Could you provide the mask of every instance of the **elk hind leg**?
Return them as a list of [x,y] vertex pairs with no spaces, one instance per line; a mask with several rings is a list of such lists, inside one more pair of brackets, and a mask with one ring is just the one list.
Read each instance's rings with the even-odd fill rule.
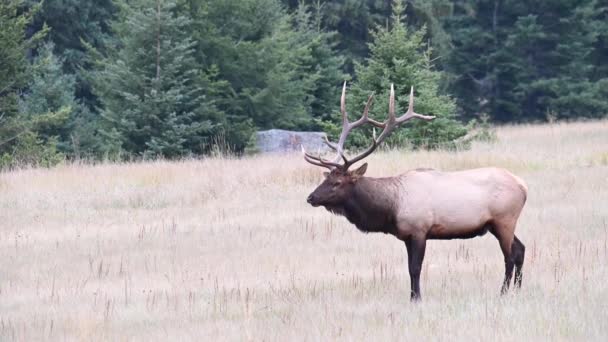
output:
[[525,247],[523,243],[515,236],[512,244],[511,251],[512,258],[514,262],[515,268],[515,277],[514,284],[516,288],[521,288],[522,280],[522,270],[525,254]]
[[496,224],[491,231],[493,235],[497,238],[504,257],[505,267],[505,276],[501,290],[501,294],[507,294],[513,274],[514,267],[515,263],[513,258],[512,247],[514,239],[514,235],[513,233],[514,229],[510,229],[509,225],[500,225]]

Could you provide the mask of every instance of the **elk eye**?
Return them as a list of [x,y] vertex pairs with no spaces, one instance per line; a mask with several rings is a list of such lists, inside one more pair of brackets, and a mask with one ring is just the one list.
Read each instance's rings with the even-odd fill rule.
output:
[[335,187],[340,185],[342,183],[339,181],[337,181],[333,183],[333,187],[334,185]]

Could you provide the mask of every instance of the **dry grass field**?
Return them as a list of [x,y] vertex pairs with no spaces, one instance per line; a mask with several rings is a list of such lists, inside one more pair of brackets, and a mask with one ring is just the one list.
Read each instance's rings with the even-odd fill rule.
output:
[[599,122],[499,128],[497,143],[476,143],[471,150],[460,152],[389,151],[370,156],[369,176],[388,176],[421,166],[453,170],[491,165],[507,168],[524,179],[531,190],[516,232],[527,248],[522,291],[499,296],[504,267],[498,243],[490,234],[473,240],[429,241],[421,282],[423,302],[411,305],[404,244],[391,236],[361,233],[343,218],[306,204],[305,199],[321,180],[321,170],[305,163],[299,155],[254,157],[241,159],[215,158],[194,161],[96,165],[67,165],[49,169],[29,169],[0,174],[0,341],[69,340],[108,341],[189,340],[201,341],[378,340],[504,341],[541,340],[608,340],[608,121]]

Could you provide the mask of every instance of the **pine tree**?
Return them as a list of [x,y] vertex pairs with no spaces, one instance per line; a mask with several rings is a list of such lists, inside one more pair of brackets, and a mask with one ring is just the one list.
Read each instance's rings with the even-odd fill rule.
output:
[[[570,13],[560,20],[559,30],[551,27],[549,22],[545,21],[544,25],[549,36],[559,42],[555,45],[556,61],[555,74],[544,82],[531,82],[530,89],[526,95],[531,93],[535,95],[541,90],[544,94],[537,96],[540,109],[561,118],[569,119],[579,117],[603,117],[608,115],[608,74],[597,71],[597,65],[592,58],[595,48],[595,44],[601,31],[597,30],[598,26],[604,24],[602,20],[596,20],[597,6],[597,1],[580,2],[577,7],[572,8]],[[560,11],[565,7],[559,6]],[[541,107],[546,105],[546,109]]]
[[453,48],[442,64],[454,77],[450,88],[458,99],[465,116],[474,117],[482,113],[488,113],[494,120],[502,122],[544,120],[548,117],[567,118],[604,116],[608,111],[606,88],[608,75],[602,65],[602,35],[605,19],[606,7],[596,0],[572,1],[554,1],[543,0],[531,2],[499,1],[487,2],[469,1],[455,2],[454,15],[444,20],[446,30],[450,32]]
[[220,0],[212,0],[202,4],[190,1],[186,7],[194,18],[195,34],[198,42],[196,57],[198,62],[208,67],[216,67],[221,78],[227,81],[228,87],[218,105],[226,114],[230,124],[225,129],[229,142],[241,151],[255,129],[281,128],[288,129],[318,129],[318,119],[324,120],[330,117],[339,96],[339,86],[344,77],[342,70],[344,59],[336,54],[334,47],[336,43],[335,33],[325,31],[320,22],[320,13],[302,3],[293,14],[285,12],[278,0],[249,0],[229,2]]
[[76,99],[77,79],[76,75],[64,72],[65,58],[58,57],[54,52],[54,43],[48,42],[37,50],[37,55],[33,60],[33,69],[31,75],[31,80],[21,96],[19,109],[23,116],[38,121],[36,128],[36,136],[39,141],[69,158],[92,157],[97,152],[99,141],[96,130],[98,122],[97,117],[80,101]]
[[68,123],[80,112],[81,106],[76,102],[74,94],[75,90],[75,79],[73,75],[67,75],[62,72],[63,61],[54,55],[52,43],[46,43],[37,50],[38,55],[33,59],[29,84],[23,91],[19,99],[19,108],[20,116],[30,123],[28,131],[17,140],[17,144],[12,153],[14,162],[25,164],[37,164],[45,166],[51,166],[63,160],[66,154],[70,154],[73,150],[70,141],[70,136],[74,127]]
[[162,0],[144,0],[130,5],[122,3],[118,22],[114,22],[115,44],[108,46],[109,55],[97,61],[97,71],[93,74],[95,81],[95,91],[102,103],[103,128],[101,132],[105,139],[106,153],[124,152],[141,156],[161,156],[171,158],[202,153],[208,146],[218,127],[224,120],[223,113],[217,109],[214,103],[214,91],[223,84],[216,80],[213,71],[201,70],[194,58],[195,45],[189,35],[191,21],[178,13],[174,2]]
[[91,84],[84,74],[91,66],[86,57],[86,44],[101,50],[104,39],[108,38],[110,31],[109,23],[116,10],[112,0],[53,0],[49,1],[31,0],[25,0],[26,5],[35,6],[40,3],[40,9],[37,15],[29,26],[29,30],[35,30],[47,25],[50,30],[45,40],[54,44],[53,53],[63,60],[63,71],[76,76],[76,95],[77,99],[91,109],[98,104],[91,91]]
[[[216,99],[217,108],[225,114],[227,124],[220,128],[228,145],[236,151],[242,151],[250,140],[256,128],[256,113],[255,98],[264,86],[270,58],[274,51],[268,51],[268,47],[262,47],[261,41],[273,32],[284,12],[276,0],[252,0],[234,1],[212,0],[203,2],[183,0],[186,11],[193,20],[193,34],[196,44],[195,61],[205,68],[215,70],[218,78],[225,82]],[[260,118],[265,114],[259,113]]]
[[[405,6],[402,0],[394,0],[390,28],[378,27],[372,34],[371,52],[365,63],[356,65],[356,80],[352,87],[351,94],[347,100],[352,113],[360,113],[370,93],[375,93],[375,104],[370,112],[371,116],[385,121],[388,111],[388,97],[391,84],[395,84],[397,96],[396,102],[397,112],[405,110],[408,105],[409,87],[415,87],[415,110],[420,113],[437,116],[432,122],[410,122],[402,128],[394,133],[391,140],[393,144],[409,144],[415,147],[431,147],[450,146],[453,141],[466,134],[466,128],[453,118],[457,109],[455,103],[449,96],[440,94],[439,89],[442,73],[435,70],[430,59],[431,50],[424,42],[426,31],[424,27],[418,30],[409,30],[402,20]],[[354,145],[368,145],[360,136],[354,140]]]
[[62,70],[63,60],[55,56],[53,52],[53,43],[47,43],[40,48],[36,57],[33,62],[35,67],[32,73],[32,77],[27,89],[20,100],[20,112],[25,116],[45,113],[62,112],[62,118],[47,126],[38,128],[38,132],[41,138],[47,140],[53,137],[57,137],[64,145],[68,143],[70,132],[69,127],[64,124],[70,116],[74,115],[78,111],[80,106],[75,99],[75,76],[68,74],[64,74]]
[[[338,40],[337,48],[341,55],[346,56],[345,67],[348,72],[352,72],[354,67],[354,62],[359,62],[369,54],[368,44],[372,38],[370,34],[370,30],[377,25],[382,25],[386,23],[386,19],[390,12],[390,2],[385,0],[336,0],[332,1],[323,1],[323,22],[329,30],[336,31],[339,39]],[[300,1],[292,0],[286,0],[294,9]]]
[[311,100],[308,104],[311,117],[316,119],[328,121],[332,121],[334,108],[339,96],[340,89],[339,84],[350,77],[342,71],[344,67],[345,59],[337,53],[337,31],[326,31],[322,22],[322,4],[318,3],[311,7],[300,2],[293,16],[295,29],[310,56],[304,65],[304,75],[311,78],[312,87],[307,95]]
[[37,74],[45,66],[37,61],[31,63],[26,56],[36,47],[47,32],[46,26],[39,31],[27,35],[26,31],[34,16],[39,9],[39,5],[27,10],[19,0],[12,0],[0,2],[0,63],[0,167],[10,167],[22,164],[40,164],[44,166],[50,166],[60,161],[62,157],[56,150],[56,139],[51,136],[44,137],[45,130],[60,125],[65,119],[68,113],[65,108],[24,108],[21,94],[26,90],[32,79],[36,80]]
[[39,7],[35,7],[22,14],[22,1],[18,0],[0,1],[0,59],[0,151],[6,150],[12,141],[29,128],[29,124],[26,119],[20,116],[18,105],[20,92],[29,83],[31,72],[31,65],[27,59],[27,53],[38,44],[47,32],[46,28],[30,37],[26,38],[26,29]]
[[268,64],[263,76],[264,81],[259,89],[252,91],[252,97],[254,121],[260,128],[309,129],[316,126],[312,118],[327,119],[335,106],[339,90],[339,85],[345,76],[341,70],[344,60],[334,52],[332,43],[333,33],[323,31],[307,6],[302,3],[293,14],[286,15],[281,19],[271,35],[261,41],[262,51],[257,55],[260,60],[265,59]]

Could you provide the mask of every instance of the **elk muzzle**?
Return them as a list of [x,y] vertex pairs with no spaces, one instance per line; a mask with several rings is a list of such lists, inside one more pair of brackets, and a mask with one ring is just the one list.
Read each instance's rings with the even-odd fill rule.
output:
[[319,204],[317,197],[313,194],[315,193],[311,193],[307,198],[307,203],[311,204],[313,207],[317,207],[320,206],[320,202]]

